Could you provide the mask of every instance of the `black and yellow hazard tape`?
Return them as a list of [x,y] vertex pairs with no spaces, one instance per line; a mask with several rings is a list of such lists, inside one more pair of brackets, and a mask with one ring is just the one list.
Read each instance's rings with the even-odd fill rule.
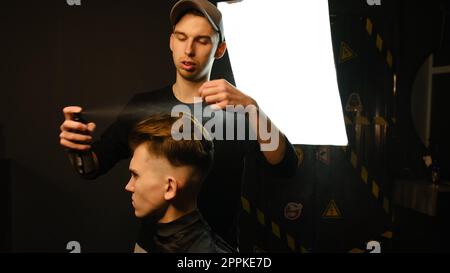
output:
[[[268,230],[291,250],[294,252],[306,253],[310,252],[305,247],[300,244],[296,237],[289,233],[284,231],[280,225],[273,221],[261,210],[253,206],[248,199],[242,196],[241,201],[243,210],[250,216],[255,217],[256,222],[264,228]],[[361,180],[368,186],[370,191],[375,199],[381,202],[383,209],[387,215],[391,215],[392,223],[394,220],[394,215],[391,209],[391,203],[387,196],[385,196],[380,184],[371,176],[368,168],[360,161],[356,152],[349,146],[342,146],[342,150],[345,154],[349,154],[350,162],[353,167],[360,175]],[[352,121],[349,117],[345,116],[346,125],[353,125],[353,124],[364,126],[376,125],[381,126],[389,126],[388,122],[382,117],[375,117],[372,122],[366,117],[362,116],[356,117],[354,124]],[[387,244],[389,240],[393,238],[393,233],[391,231],[387,231],[380,235],[377,241]],[[369,252],[364,248],[356,247],[347,252],[352,253],[365,253]]]
[[356,171],[358,173],[361,180],[364,183],[369,187],[369,191],[371,192],[373,197],[377,200],[381,202],[383,208],[387,215],[391,215],[391,206],[390,201],[388,197],[384,195],[384,193],[376,179],[371,175],[368,169],[359,159],[355,151],[351,148],[347,148],[347,151],[343,150],[344,153],[347,153],[348,150],[350,154],[350,162],[352,166]]
[[[263,228],[270,230],[271,234],[277,238],[286,246],[293,252],[302,253],[306,253],[311,252],[299,243],[295,236],[283,230],[282,227],[272,220],[267,217],[264,212],[255,207],[252,206],[248,199],[242,196],[241,199],[243,210],[250,216],[254,216],[257,218],[255,219]],[[383,247],[389,244],[394,235],[392,231],[387,230],[375,238],[372,238],[365,243],[373,240],[379,242],[383,251]],[[350,253],[366,253],[370,252],[370,249],[367,249],[366,246],[363,247],[359,246],[358,247],[354,247],[347,252]]]
[[270,230],[271,234],[280,240],[286,246],[292,251],[295,252],[306,253],[309,251],[299,243],[296,237],[289,233],[284,231],[280,225],[274,221],[269,218],[263,211],[251,205],[248,199],[242,196],[241,201],[243,210],[250,216],[256,217],[257,223],[267,230]]
[[[362,182],[366,184],[369,188],[369,191],[376,200],[380,202],[386,214],[391,216],[391,221],[394,222],[395,218],[394,213],[391,208],[391,203],[388,197],[384,195],[383,189],[380,186],[376,179],[371,175],[370,171],[363,162],[360,161],[357,153],[349,146],[342,149],[344,153],[349,154],[350,163],[360,176]],[[370,18],[366,18],[365,28],[368,35],[373,38],[374,44],[380,54],[384,54],[386,63],[389,69],[393,70],[394,62],[392,51],[387,46],[381,34],[375,31],[374,24]],[[352,121],[348,116],[345,116],[345,122],[346,126],[351,126],[355,125],[364,126],[368,126],[372,124],[367,117],[361,116],[356,117],[354,123]],[[388,121],[382,117],[375,117],[373,123],[375,125],[389,127]],[[392,231],[387,231],[380,235],[379,241],[384,241],[392,239],[393,235]],[[367,253],[368,251],[366,247],[362,248],[355,247],[348,252],[353,253]],[[397,77],[395,73],[393,73],[394,96],[396,92],[396,83]],[[395,117],[391,120],[395,125]]]
[[393,58],[392,51],[385,45],[384,40],[381,34],[375,32],[374,30],[374,26],[372,21],[370,18],[366,18],[366,31],[370,37],[375,36],[375,45],[378,50],[381,54],[385,54],[385,57],[386,63],[390,69],[392,69],[394,64],[393,63]]
[[[351,146],[347,146],[347,148],[341,150],[348,155],[351,165],[359,175],[362,182],[366,184],[369,188],[369,191],[376,200],[381,204],[383,209],[387,215],[391,216],[391,221],[394,222],[394,216],[393,212],[391,208],[391,203],[388,197],[384,193],[380,185],[363,162],[359,158],[356,152]],[[369,119],[363,116],[359,116],[355,118],[355,124],[362,126],[368,126],[372,124],[376,126],[382,126],[387,127],[389,125],[386,119],[382,117],[378,116],[373,119],[373,123],[370,122]],[[380,236],[386,244],[388,240],[392,239],[393,235],[392,231],[386,231]],[[368,252],[365,248],[363,249],[357,247],[350,250],[349,253],[366,253]],[[346,116],[346,119],[350,121],[345,124],[352,125],[351,119]],[[369,30],[372,27],[368,27]]]
[[[376,35],[375,41],[375,45],[378,50],[385,58],[386,63],[389,69],[393,74],[393,95],[396,96],[397,90],[397,75],[394,70],[394,60],[393,55],[391,49],[386,46],[383,40],[383,38],[380,33],[375,33],[374,28],[373,22],[370,18],[366,18],[366,31],[371,38],[374,35]],[[393,116],[392,120],[395,125],[396,120]]]

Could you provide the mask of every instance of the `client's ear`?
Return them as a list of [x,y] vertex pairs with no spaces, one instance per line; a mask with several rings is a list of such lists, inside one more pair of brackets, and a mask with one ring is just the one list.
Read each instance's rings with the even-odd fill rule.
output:
[[176,197],[176,193],[177,195],[178,182],[174,177],[170,176],[167,178],[165,189],[164,198],[167,201],[169,201]]

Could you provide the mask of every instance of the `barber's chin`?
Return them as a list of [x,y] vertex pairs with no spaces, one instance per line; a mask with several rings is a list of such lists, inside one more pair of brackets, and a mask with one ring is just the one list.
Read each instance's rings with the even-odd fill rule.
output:
[[189,71],[182,69],[181,70],[180,68],[179,73],[183,78],[190,79],[192,79],[196,77],[197,77],[197,73],[194,72],[196,71]]
[[205,80],[207,78],[197,75],[199,74],[189,73],[179,73],[183,79],[184,79],[191,82],[201,82]]

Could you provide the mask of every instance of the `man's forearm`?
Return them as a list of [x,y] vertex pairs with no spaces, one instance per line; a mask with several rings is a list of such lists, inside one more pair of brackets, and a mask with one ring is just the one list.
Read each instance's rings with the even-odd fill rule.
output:
[[[275,165],[281,162],[283,159],[285,155],[286,147],[286,139],[284,135],[280,132],[279,133],[279,138],[278,136],[279,142],[278,147],[273,151],[263,151],[263,153],[266,159],[270,164]],[[260,144],[261,146],[261,142],[259,142]]]
[[285,156],[286,146],[286,139],[284,135],[268,117],[257,107],[255,107],[254,111],[249,113],[249,122],[253,132],[256,136],[262,152],[269,164],[275,165],[281,162]]

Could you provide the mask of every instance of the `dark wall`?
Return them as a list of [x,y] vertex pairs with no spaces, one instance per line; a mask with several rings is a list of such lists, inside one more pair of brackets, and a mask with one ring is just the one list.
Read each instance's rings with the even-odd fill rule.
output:
[[127,162],[123,162],[107,175],[95,181],[82,181],[71,168],[63,150],[59,145],[59,127],[63,119],[61,109],[67,105],[82,105],[88,110],[108,109],[105,115],[96,117],[99,133],[112,121],[117,113],[133,94],[165,85],[173,81],[174,76],[168,44],[170,29],[168,15],[173,1],[123,1],[119,3],[108,1],[81,1],[81,6],[68,6],[65,1],[29,2],[3,5],[0,15],[2,39],[1,51],[2,69],[0,112],[0,123],[3,128],[0,147],[6,147],[3,156],[12,159],[13,207],[13,231],[12,241],[13,251],[66,251],[66,243],[72,240],[81,242],[82,251],[128,251],[132,247],[136,230],[136,223],[129,201],[130,196],[123,189],[128,179]]

